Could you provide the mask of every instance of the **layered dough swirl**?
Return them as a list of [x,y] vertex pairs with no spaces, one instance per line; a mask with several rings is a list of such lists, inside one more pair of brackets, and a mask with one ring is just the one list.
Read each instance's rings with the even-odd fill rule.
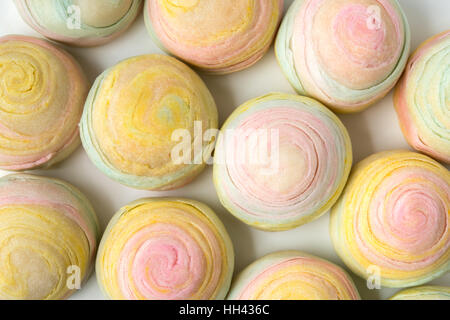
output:
[[450,300],[450,287],[432,286],[421,286],[423,287],[418,287],[406,289],[399,292],[390,298],[390,300]]
[[62,1],[58,0],[14,0],[18,10],[25,22],[42,35],[50,39],[78,46],[93,46],[103,44],[118,36],[130,26],[140,12],[142,7],[142,0],[66,0]]
[[77,282],[83,283],[90,273],[93,267],[99,235],[99,229],[95,213],[91,205],[84,195],[74,187],[60,180],[24,174],[15,174],[0,178],[0,299],[62,299],[68,297],[77,286]]
[[120,209],[108,225],[102,240],[97,258],[96,271],[99,283],[105,294],[111,299],[148,300],[170,300],[181,299],[192,300],[223,299],[228,291],[234,266],[234,254],[231,241],[223,225],[211,209],[205,205],[196,201],[184,199],[147,198],[133,202]]
[[414,148],[446,163],[450,163],[450,29],[433,37],[421,45],[411,57],[409,61],[405,72],[395,91],[394,102],[402,130],[409,144]]
[[0,37],[0,168],[6,170],[24,170],[39,167],[47,167],[66,158],[80,143],[78,126],[87,92],[87,85],[85,77],[78,64],[69,54],[46,41],[31,37],[11,35]]
[[[201,79],[186,65],[173,58],[162,55],[145,55],[128,59],[107,70],[97,78],[89,94],[81,123],[81,136],[84,147],[91,159],[98,168],[114,180],[129,186],[141,189],[162,190],[179,187],[191,181],[205,166],[205,162],[214,147],[213,143],[203,141],[206,133],[209,129],[217,129],[218,117],[215,103],[209,91]],[[176,158],[172,153],[182,143],[188,150],[181,152],[183,159]],[[185,133],[185,141],[178,139],[177,129]]]
[[256,261],[243,270],[234,280],[228,296],[228,300],[360,300],[359,294],[350,277],[343,269],[332,263],[317,257],[297,251],[282,251],[270,254]]
[[262,58],[271,45],[283,12],[283,0],[190,0],[186,1],[170,0],[147,0],[145,5],[144,14],[146,24],[150,34],[154,40],[162,49],[199,68],[212,73],[228,73],[241,70],[252,65]]
[[320,103],[310,98],[280,93],[273,93],[250,100],[234,111],[222,128],[215,151],[214,174],[214,182],[220,201],[231,213],[244,222],[257,228],[273,231],[290,229],[316,219],[328,210],[338,198],[347,180],[352,162],[352,152],[351,143],[346,129],[337,117]]
[[333,208],[331,214],[330,231],[334,246],[340,256],[350,269],[360,276],[365,278],[375,275],[380,276],[381,285],[389,287],[405,287],[423,284],[449,271],[450,265],[450,247],[449,228],[450,206],[450,174],[448,170],[427,156],[407,151],[389,151],[373,155],[356,165],[342,196]]
[[369,106],[387,94],[401,76],[408,58],[410,47],[410,30],[405,15],[396,0],[296,0],[291,6],[282,23],[277,38],[275,48],[278,61],[287,78],[298,93],[316,98],[334,110],[340,112],[357,112]]

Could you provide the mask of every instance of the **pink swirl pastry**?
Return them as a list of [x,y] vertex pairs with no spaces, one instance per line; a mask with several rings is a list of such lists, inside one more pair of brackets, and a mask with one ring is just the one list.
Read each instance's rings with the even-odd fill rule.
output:
[[414,148],[439,160],[450,163],[450,29],[431,38],[421,45],[411,57],[409,61],[405,72],[395,91],[394,102],[401,128],[408,143]]
[[71,154],[80,144],[78,125],[80,120],[87,91],[87,82],[81,69],[77,63],[69,54],[46,41],[37,38],[24,36],[9,35],[0,38],[0,168],[6,170],[25,170],[40,167],[48,167],[62,160]]
[[191,0],[185,1],[163,0],[147,0],[145,5],[144,14],[147,29],[157,45],[162,49],[191,64],[211,73],[228,73],[241,70],[252,65],[262,58],[269,48],[275,35],[283,11],[283,0]]
[[401,8],[396,0],[296,0],[291,6],[283,21],[278,34],[275,47],[279,63],[286,76],[298,93],[316,98],[334,110],[340,112],[357,112],[371,105],[386,95],[395,84],[403,72],[409,54],[410,42],[409,25]]
[[450,270],[450,174],[448,170],[427,156],[407,151],[390,151],[372,155],[355,166],[342,195],[331,211],[330,234],[337,252],[350,269],[362,277],[367,278],[374,275],[380,275],[381,285],[389,287],[405,287],[423,284],[436,278]]
[[97,278],[101,287],[110,299],[151,300],[196,299],[202,300],[211,299],[223,299],[228,291],[234,266],[234,255],[231,242],[224,227],[213,211],[203,204],[192,200],[182,199],[144,199],[133,202],[119,210],[108,225],[100,245],[96,266]]
[[270,254],[256,261],[243,270],[235,279],[229,292],[228,299],[233,300],[359,300],[360,298],[356,288],[347,273],[339,267],[328,261],[301,252],[293,251],[283,251]]
[[338,198],[346,182],[352,162],[352,154],[351,143],[346,129],[337,117],[320,103],[310,98],[280,93],[274,93],[250,100],[234,111],[222,128],[215,151],[214,182],[220,201],[231,213],[244,222],[257,228],[273,231],[290,229],[314,220],[326,212]]

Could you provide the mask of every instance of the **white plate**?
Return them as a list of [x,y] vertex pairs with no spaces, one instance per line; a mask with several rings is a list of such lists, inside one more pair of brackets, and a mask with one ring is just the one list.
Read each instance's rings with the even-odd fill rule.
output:
[[[95,168],[88,158],[81,146],[70,158],[51,170],[37,170],[32,173],[47,176],[61,178],[79,187],[93,203],[104,229],[112,215],[122,206],[141,197],[174,196],[188,197],[204,202],[213,208],[225,224],[235,246],[236,258],[236,272],[263,255],[280,250],[295,249],[314,254],[343,266],[332,246],[328,232],[329,215],[325,214],[322,218],[296,229],[284,232],[271,233],[255,230],[238,221],[221,206],[215,192],[212,181],[212,167],[208,168],[192,183],[178,190],[167,192],[156,192],[140,191],[129,188],[112,181]],[[259,62],[251,68],[234,74],[222,76],[202,76],[217,102],[221,123],[240,104],[254,97],[274,91],[295,93],[282,74],[271,48],[268,54]],[[352,141],[355,162],[382,150],[409,148],[401,133],[393,106],[391,93],[380,102],[360,114],[339,116],[349,131]],[[152,53],[162,53],[153,43],[146,31],[142,14],[126,33],[114,41],[103,46],[91,48],[77,48],[64,46],[81,63],[91,82],[105,69],[130,56]],[[399,0],[411,25],[413,50],[425,40],[434,35],[450,28],[450,0]],[[39,35],[22,21],[12,1],[0,1],[0,36],[10,34]],[[386,299],[399,290],[386,288],[369,290],[366,285],[366,281],[351,273],[363,299]],[[80,291],[73,295],[71,299],[104,299],[96,282],[95,275],[92,275],[88,282]],[[450,273],[430,283],[437,285],[450,286]],[[286,9],[294,0],[285,0]],[[0,175],[7,174],[0,171]]]

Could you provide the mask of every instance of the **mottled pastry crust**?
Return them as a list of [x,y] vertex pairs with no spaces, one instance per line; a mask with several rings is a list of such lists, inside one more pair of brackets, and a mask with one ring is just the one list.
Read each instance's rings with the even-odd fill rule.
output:
[[[217,129],[218,117],[215,103],[208,89],[199,76],[183,63],[171,57],[163,55],[145,55],[127,59],[107,70],[98,77],[91,90],[87,99],[81,123],[81,136],[84,148],[95,165],[104,173],[118,182],[138,189],[163,190],[178,188],[193,180],[203,170],[214,145],[203,141],[205,133],[210,129]],[[189,158],[179,159],[173,153],[182,141],[183,133],[178,137],[177,132],[186,133],[185,141],[191,152],[184,150]]]

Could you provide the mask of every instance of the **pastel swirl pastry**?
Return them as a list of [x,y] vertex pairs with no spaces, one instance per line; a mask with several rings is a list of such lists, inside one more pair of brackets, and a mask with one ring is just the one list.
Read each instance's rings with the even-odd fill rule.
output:
[[207,160],[215,144],[202,141],[209,129],[217,129],[218,117],[215,103],[209,91],[199,76],[184,64],[173,58],[162,55],[145,55],[128,59],[105,71],[96,80],[87,99],[80,126],[83,145],[94,164],[109,177],[123,184],[139,189],[162,190],[177,188],[189,182],[204,169]]
[[390,300],[450,300],[450,287],[430,286],[421,286],[423,287],[418,287],[406,289],[399,292],[390,298]]
[[449,235],[450,199],[450,174],[448,170],[429,157],[416,153],[405,151],[390,151],[372,155],[355,166],[342,195],[331,211],[330,234],[336,251],[349,268],[361,277],[380,276],[381,285],[388,287],[403,287],[419,285],[431,281],[450,270],[450,240]]
[[131,25],[139,13],[142,7],[142,0],[66,0],[62,1],[58,0],[14,0],[17,8],[20,14],[26,23],[35,30],[47,38],[77,46],[96,46],[110,41],[119,35]]
[[145,4],[144,15],[147,28],[154,41],[160,48],[197,67],[211,73],[229,73],[245,69],[260,60],[269,48],[274,38],[283,10],[283,0],[189,0],[185,1],[173,0],[147,0]]
[[24,174],[15,174],[0,178],[0,300],[11,299],[61,299],[66,298],[86,280],[93,268],[99,234],[99,229],[95,213],[90,203],[82,193],[71,185],[60,180]]
[[410,30],[406,17],[396,0],[296,0],[291,6],[282,23],[276,41],[275,48],[278,61],[287,78],[298,93],[316,98],[335,111],[348,113],[360,111],[376,102],[388,93],[400,77],[406,65],[410,48]]
[[242,271],[234,280],[228,296],[228,300],[360,300],[359,294],[351,279],[345,271],[338,266],[332,263],[317,257],[297,251],[282,251],[267,255],[251,264]]
[[450,29],[430,39],[421,45],[411,57],[409,61],[405,72],[395,91],[394,102],[402,130],[407,141],[414,148],[439,160],[450,163]]
[[275,231],[290,229],[314,220],[326,212],[338,198],[347,180],[352,162],[352,147],[347,131],[338,118],[320,103],[307,97],[278,93],[272,93],[249,101],[235,110],[225,123],[219,136],[215,152],[214,173],[214,183],[221,203],[237,218],[250,225],[260,229]]
[[176,300],[180,299],[191,300],[223,299],[228,291],[234,266],[234,254],[231,241],[222,223],[211,209],[200,202],[184,199],[149,198],[132,202],[119,210],[108,225],[100,245],[96,266],[96,273],[99,284],[107,297],[118,300]]
[[48,167],[64,159],[76,149],[80,143],[78,126],[87,92],[87,83],[84,75],[78,64],[69,54],[46,41],[31,37],[9,35],[0,38],[0,169],[7,170],[25,170],[40,167]]

